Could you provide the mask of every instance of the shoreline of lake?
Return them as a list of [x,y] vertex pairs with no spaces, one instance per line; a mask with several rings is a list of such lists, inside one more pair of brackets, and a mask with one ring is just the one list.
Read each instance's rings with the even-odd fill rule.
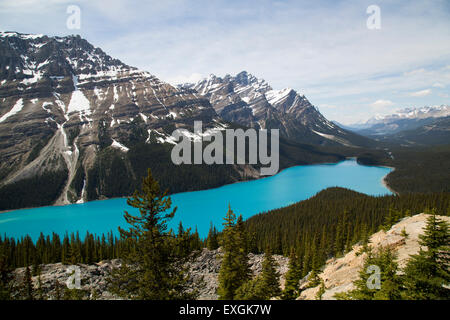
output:
[[[210,188],[195,190],[190,190],[182,191],[175,193],[169,193],[168,196],[172,196],[178,194],[188,192],[199,192],[208,190],[217,189],[225,186],[237,184],[242,183],[269,178],[277,175],[288,169],[298,167],[320,165],[328,165],[338,164],[347,160],[356,159],[356,157],[347,157],[346,160],[342,160],[337,162],[323,162],[308,164],[296,165],[289,167],[284,168],[278,171],[275,175],[271,176],[260,176],[256,178],[248,180],[242,180],[229,183]],[[30,210],[40,208],[63,207],[73,205],[89,203],[99,201],[104,201],[118,199],[126,199],[133,195],[123,196],[100,199],[91,200],[87,201],[63,204],[55,204],[37,207],[28,207],[12,209],[4,210],[0,210],[0,216],[4,213],[9,213],[14,211],[23,210]]]
[[[172,199],[173,207],[177,206],[178,210],[169,227],[175,230],[178,223],[182,222],[185,228],[191,227],[193,231],[197,226],[201,237],[206,236],[211,222],[220,229],[223,217],[230,202],[234,212],[238,215],[242,214],[244,219],[260,213],[286,206],[308,199],[324,189],[331,187],[340,187],[375,196],[394,193],[383,183],[383,178],[393,169],[379,166],[368,166],[359,164],[353,159],[334,163],[326,163],[310,165],[301,165],[283,169],[277,175],[246,181],[239,181],[211,189],[183,192],[170,195]],[[15,238],[28,234],[34,238],[38,237],[41,232],[47,235],[55,232],[61,235],[77,231],[82,234],[88,231],[93,234],[105,234],[111,231],[116,232],[118,226],[124,227],[123,211],[128,210],[132,215],[135,209],[129,207],[126,203],[127,196],[118,198],[91,201],[81,204],[76,204],[13,210],[0,215],[0,234],[6,234]]]

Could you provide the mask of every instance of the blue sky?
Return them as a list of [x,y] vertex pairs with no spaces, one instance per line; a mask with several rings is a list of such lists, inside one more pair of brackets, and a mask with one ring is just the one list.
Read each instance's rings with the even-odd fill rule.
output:
[[[195,81],[212,73],[221,76],[245,70],[269,82],[275,90],[290,86],[305,95],[327,118],[347,124],[367,119],[377,114],[386,114],[405,107],[450,104],[450,0],[402,1],[398,0],[384,1],[369,0],[340,1],[258,0],[251,1],[219,0],[111,1],[20,0],[12,1],[0,0],[0,30],[56,35],[79,34],[111,55],[130,65],[146,70],[170,83]],[[66,27],[67,5],[78,5],[81,10],[81,30],[70,30]],[[367,6],[377,4],[381,11],[381,30],[367,29]]]

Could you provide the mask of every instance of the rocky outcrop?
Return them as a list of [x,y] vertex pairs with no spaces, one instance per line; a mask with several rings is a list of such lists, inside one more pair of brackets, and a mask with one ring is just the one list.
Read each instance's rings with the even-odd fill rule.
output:
[[[221,248],[213,251],[206,249],[197,254],[193,260],[186,264],[192,280],[191,287],[199,290],[199,300],[213,300],[218,298],[216,291],[218,286],[218,274],[220,269],[222,253]],[[119,299],[108,291],[109,288],[107,278],[112,268],[120,267],[120,260],[115,259],[100,262],[92,265],[80,264],[77,265],[80,271],[81,288],[86,294],[85,298],[104,300]],[[40,278],[43,294],[46,299],[55,299],[58,285],[64,290],[66,283],[73,272],[73,267],[58,263],[54,264],[42,265]],[[254,275],[260,274],[262,268],[262,263],[264,255],[249,254],[249,261],[250,267]],[[278,271],[281,277],[282,286],[284,282],[284,276],[288,268],[288,258],[274,254],[274,259],[278,264]],[[25,273],[25,268],[19,268],[15,270],[14,275],[17,284],[21,283]],[[34,275],[33,283],[36,290],[39,286],[39,277]]]
[[[200,293],[199,298],[201,300],[216,300],[218,297],[216,291],[218,287],[218,276],[220,269],[222,254],[221,248],[217,250],[212,251],[205,249],[198,255],[194,261],[189,264],[189,268],[193,281],[194,287],[198,287],[195,284],[200,284],[199,289]],[[262,262],[265,256],[261,254],[249,254],[249,260],[250,268],[254,276],[258,275],[262,270]],[[278,255],[273,255],[274,259],[278,265],[277,270],[280,274],[280,280],[282,287],[284,284],[284,277],[288,269],[288,258]]]
[[[392,226],[392,228],[386,232],[381,230],[370,237],[370,245],[374,248],[385,247],[389,247],[393,249],[397,256],[397,261],[400,269],[405,266],[410,256],[417,253],[420,248],[418,241],[426,222],[427,214],[420,214],[405,218],[398,223]],[[322,297],[325,300],[333,300],[335,293],[346,292],[355,288],[352,282],[359,278],[359,272],[363,266],[366,253],[358,254],[361,248],[361,245],[355,245],[352,250],[340,258],[333,258],[329,260],[323,268],[323,270],[319,276],[324,282],[326,290]],[[301,293],[299,299],[310,300],[316,299],[316,295],[319,290],[319,286],[306,289]],[[439,219],[443,219],[450,222],[450,217],[439,216]],[[407,238],[402,235],[402,230],[406,230]],[[307,286],[306,282],[303,287]]]

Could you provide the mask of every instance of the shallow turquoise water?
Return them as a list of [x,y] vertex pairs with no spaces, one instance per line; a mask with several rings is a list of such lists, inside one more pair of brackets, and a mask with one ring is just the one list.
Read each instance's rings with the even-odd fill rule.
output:
[[[308,198],[328,187],[339,186],[372,195],[390,194],[391,192],[382,185],[382,178],[390,172],[390,168],[358,165],[355,160],[348,160],[335,164],[324,164],[293,167],[285,170],[274,176],[247,182],[242,182],[202,191],[180,193],[172,195],[173,205],[179,206],[176,214],[170,225],[176,230],[180,219],[185,227],[198,228],[201,237],[206,237],[211,221],[220,231],[223,217],[230,203],[233,210],[237,215],[241,214],[246,218],[261,212],[285,206]],[[122,211],[137,212],[126,204],[126,198],[114,199],[54,207],[45,207],[12,211],[0,214],[0,234],[17,238],[29,234],[36,241],[41,231],[46,235],[55,232],[63,236],[65,232],[79,232],[83,238],[86,231],[98,234],[105,233],[112,230],[118,235],[117,226],[126,226]]]

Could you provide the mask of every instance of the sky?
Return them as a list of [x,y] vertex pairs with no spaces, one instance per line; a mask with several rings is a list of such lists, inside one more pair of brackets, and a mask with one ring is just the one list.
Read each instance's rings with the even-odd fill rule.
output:
[[[368,0],[341,1],[337,0],[302,1],[298,0],[189,0],[128,1],[122,0],[72,0],[0,0],[0,30],[63,36],[71,34],[78,34],[113,57],[129,65],[148,71],[164,81],[174,84],[197,81],[211,74],[219,76],[234,75],[244,70],[267,81],[274,89],[292,88],[303,94],[329,119],[348,124],[364,121],[376,115],[389,114],[399,109],[432,105],[450,104],[450,0]],[[69,5],[76,5],[80,10],[80,29],[69,29],[67,22],[73,12],[67,12]],[[379,8],[379,19],[375,20],[373,11],[366,12],[372,4]],[[378,29],[368,28],[368,20],[377,23]]]

